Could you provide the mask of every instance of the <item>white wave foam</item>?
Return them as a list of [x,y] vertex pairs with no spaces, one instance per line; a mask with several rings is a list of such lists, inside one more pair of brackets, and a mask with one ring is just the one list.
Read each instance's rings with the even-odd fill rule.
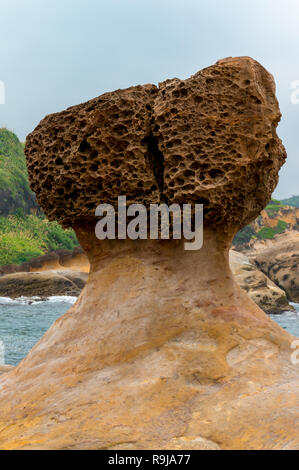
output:
[[78,297],[72,296],[51,296],[53,297],[48,297],[46,301],[50,303],[61,302],[63,302],[73,304],[76,302]]
[[14,299],[7,297],[0,297],[0,305],[30,305],[39,303],[43,302],[54,303],[58,303],[62,302],[66,303],[71,304],[71,305],[75,303],[77,299],[77,297],[73,296],[52,296],[45,299],[46,298],[36,297],[38,296],[30,297],[22,297],[24,296]]
[[22,297],[17,299],[13,299],[8,297],[0,297],[0,303],[1,305],[10,304],[23,304],[36,301],[32,298],[28,298]]

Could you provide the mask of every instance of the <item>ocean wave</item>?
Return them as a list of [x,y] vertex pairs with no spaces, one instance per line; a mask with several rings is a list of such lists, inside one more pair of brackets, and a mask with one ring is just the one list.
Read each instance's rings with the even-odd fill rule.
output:
[[78,297],[72,296],[54,296],[46,298],[48,299],[45,301],[51,303],[61,302],[73,304],[77,301]]
[[30,297],[22,297],[24,296],[14,299],[7,297],[0,297],[0,305],[30,305],[40,303],[62,303],[60,302],[67,303],[72,305],[76,302],[77,298],[78,297],[72,296],[53,296],[45,298],[37,297],[38,296]]

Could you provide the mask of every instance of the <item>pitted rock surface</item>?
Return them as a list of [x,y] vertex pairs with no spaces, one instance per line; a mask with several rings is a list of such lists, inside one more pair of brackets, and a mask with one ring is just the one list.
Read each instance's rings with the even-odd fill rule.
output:
[[38,194],[38,199],[50,220],[57,220],[70,227],[76,219],[93,219],[96,207],[101,203],[117,203],[117,195],[126,195],[128,203],[139,202],[146,204],[159,201],[159,193],[150,162],[147,162],[148,148],[147,140],[150,134],[153,102],[158,89],[152,85],[144,85],[105,94],[88,102],[46,117],[28,137],[26,144],[27,165],[33,190]]
[[173,202],[191,201],[204,203],[205,221],[214,224],[226,222],[231,225],[244,226],[257,216],[268,200],[278,181],[278,171],[285,159],[285,152],[275,130],[280,118],[279,108],[275,95],[275,85],[272,76],[257,62],[246,57],[224,59],[183,81],[176,79],[162,83],[155,104],[155,134],[164,157],[164,180],[166,197]]
[[234,226],[236,230],[253,220],[267,203],[278,180],[278,171],[287,156],[275,129],[281,117],[275,94],[275,86],[273,78],[259,63],[248,57],[223,59],[186,80],[172,79],[161,83],[158,88],[153,85],[138,86],[105,94],[88,102],[46,117],[27,138],[26,152],[31,185],[49,219],[59,220],[64,226],[72,226],[77,219],[93,220],[96,207],[101,203],[117,203],[117,195],[127,195],[127,204],[141,202],[146,205],[161,201],[184,203],[191,202],[204,203],[205,222],[212,225],[222,224]]

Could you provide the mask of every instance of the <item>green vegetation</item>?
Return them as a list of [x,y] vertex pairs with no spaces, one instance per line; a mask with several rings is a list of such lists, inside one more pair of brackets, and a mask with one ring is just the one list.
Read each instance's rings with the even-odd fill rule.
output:
[[16,135],[4,128],[0,128],[0,265],[13,264],[19,264],[57,249],[72,249],[79,244],[73,230],[65,230],[56,222],[50,222],[45,219],[35,199],[34,193],[30,190],[24,152],[24,146],[18,139]]
[[294,207],[299,208],[299,196],[297,196],[293,195],[292,197],[285,199],[284,198],[281,202],[286,205]]
[[249,225],[239,231],[236,235],[233,241],[233,243],[237,245],[244,244],[248,243],[252,238],[255,234],[255,232],[251,226]]
[[268,227],[263,227],[258,233],[257,231],[257,237],[260,239],[264,239],[262,240],[269,239],[273,239],[275,235],[275,229]]
[[281,220],[278,220],[276,227],[275,226],[276,233],[282,233],[287,229],[288,225],[285,221]]
[[287,227],[287,223],[281,220],[278,220],[276,227],[272,228],[268,227],[264,227],[259,231],[256,233],[257,237],[264,240],[267,239],[273,239],[275,235],[279,233],[283,233],[286,229]]
[[65,230],[56,222],[48,222],[45,218],[32,215],[24,215],[19,211],[18,215],[11,215],[7,217],[0,217],[0,265],[17,264],[27,261],[34,257],[40,256],[50,251],[61,249],[72,249],[79,244],[72,229]]
[[251,225],[246,226],[238,232],[233,241],[234,244],[239,245],[249,243],[250,239],[257,238],[264,240],[269,239],[273,239],[276,234],[283,233],[287,229],[288,225],[284,220],[278,220],[277,224],[274,228],[268,227],[263,227],[257,232],[253,229]]
[[273,205],[281,205],[281,201],[277,200],[272,198],[269,203],[268,205],[270,206]]
[[[233,241],[234,244],[238,245],[245,244],[249,243],[251,239],[258,238],[263,240],[268,239],[273,239],[276,234],[282,233],[288,228],[288,224],[284,221],[279,219],[278,218],[277,225],[273,228],[267,226],[263,226],[263,218],[261,214],[256,218],[255,224],[251,224],[245,227],[238,232]],[[287,205],[295,207],[299,207],[299,196],[294,196],[291,198],[280,201],[273,198],[266,207],[265,210],[270,218],[275,219],[277,218],[280,209],[285,208]],[[256,226],[258,226],[262,227],[258,232]]]
[[19,208],[23,209],[25,213],[29,213],[31,210],[38,211],[39,209],[35,199],[34,193],[30,190],[27,173],[26,163],[24,153],[24,145],[20,142],[15,134],[4,128],[0,128],[0,215],[7,215],[12,213]]
[[275,217],[280,209],[284,206],[281,201],[273,199],[271,199],[271,200],[265,209],[269,217]]

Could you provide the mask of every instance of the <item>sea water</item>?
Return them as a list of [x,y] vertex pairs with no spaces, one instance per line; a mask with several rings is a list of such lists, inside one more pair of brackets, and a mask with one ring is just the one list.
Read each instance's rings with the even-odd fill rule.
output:
[[71,306],[76,301],[76,297],[64,296],[51,297],[44,301],[40,301],[37,297],[14,299],[0,297],[0,363],[15,365],[19,363],[49,328],[55,320],[65,313]]
[[278,323],[281,327],[288,331],[292,334],[297,337],[299,337],[299,303],[291,303],[291,304],[295,309],[297,311],[290,311],[284,312],[280,314],[276,314],[270,315],[272,319]]
[[[22,298],[18,299],[0,298],[0,364],[7,364],[16,365],[22,360],[53,323],[58,318],[65,313],[76,300],[76,297],[60,296],[60,297],[55,296],[41,302],[38,298]],[[285,312],[281,314],[270,315],[272,319],[277,322],[280,326],[299,338],[299,304],[293,304],[297,312]]]

